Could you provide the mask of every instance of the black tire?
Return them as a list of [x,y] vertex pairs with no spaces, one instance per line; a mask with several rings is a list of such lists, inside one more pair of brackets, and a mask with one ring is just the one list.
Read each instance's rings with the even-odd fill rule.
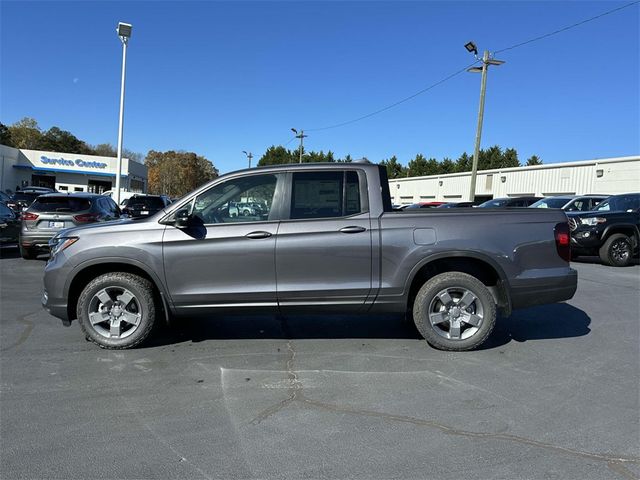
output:
[[623,234],[613,234],[607,239],[599,250],[599,255],[601,260],[605,265],[619,267],[624,267],[630,264],[632,259],[633,249],[630,238]]
[[[487,287],[475,277],[461,272],[447,272],[436,276],[427,281],[419,290],[413,305],[413,320],[419,332],[431,346],[440,350],[457,351],[465,351],[475,349],[487,340],[495,325],[496,319],[496,307],[494,299]],[[471,293],[474,299],[469,302],[468,309],[457,306],[466,292]],[[436,324],[432,323],[430,313],[435,316],[449,319]],[[451,301],[446,304],[439,297],[445,291]],[[467,323],[464,319],[478,324]]]
[[[156,320],[156,309],[154,293],[154,288],[151,282],[144,278],[134,274],[122,272],[111,272],[99,276],[89,282],[80,295],[77,306],[77,317],[83,332],[87,339],[103,348],[112,349],[128,349],[138,346],[148,338],[152,331]],[[114,296],[121,290],[126,290],[131,293],[135,302],[135,315],[139,317],[137,325],[133,326],[125,322],[132,331],[122,338],[110,338],[104,335],[106,327],[111,324],[108,314],[104,323],[93,325],[90,319],[90,309],[95,309],[95,300],[99,292],[108,291]],[[131,301],[126,303],[131,306]]]
[[27,247],[24,247],[20,246],[20,253],[23,259],[31,260],[32,259],[36,259],[37,257],[37,253]]

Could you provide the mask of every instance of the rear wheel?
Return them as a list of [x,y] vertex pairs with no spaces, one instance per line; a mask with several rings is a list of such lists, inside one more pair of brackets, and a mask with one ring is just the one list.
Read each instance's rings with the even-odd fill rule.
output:
[[632,257],[632,246],[630,238],[623,234],[613,234],[603,244],[599,251],[600,258],[603,263],[610,266],[623,267],[630,264]]
[[473,276],[460,272],[448,272],[433,277],[422,286],[417,295],[413,307],[413,319],[418,330],[431,346],[441,350],[464,351],[476,348],[486,341],[494,327],[496,320],[496,307],[493,297],[485,285]]
[[148,338],[154,325],[156,314],[153,285],[148,280],[137,275],[121,272],[112,272],[100,276],[91,281],[82,292],[78,301],[77,316],[82,329],[87,339],[105,348],[114,349],[125,349],[135,347]]
[[23,259],[34,259],[37,257],[37,253],[31,249],[27,247],[24,247],[20,246],[20,253]]

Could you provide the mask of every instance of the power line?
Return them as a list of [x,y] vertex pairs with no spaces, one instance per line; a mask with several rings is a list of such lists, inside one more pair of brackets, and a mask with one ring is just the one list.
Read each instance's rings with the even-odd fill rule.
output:
[[636,4],[640,3],[640,0],[635,1],[589,18],[576,23],[551,32],[530,39],[496,51],[493,53],[497,54],[505,51],[510,50],[544,39],[582,25],[624,9]]
[[[321,131],[345,126],[371,117],[393,108],[414,98],[430,90],[456,76],[464,72],[469,68],[477,64],[479,60],[447,76],[435,83],[417,92],[394,103],[372,112],[354,119],[336,124],[323,127],[307,129],[307,131]],[[600,14],[551,32],[530,39],[496,51],[493,53],[495,54],[514,49],[524,45],[538,41],[577,27],[634,5],[640,3],[640,0],[635,1],[627,4],[604,12]],[[287,144],[294,140],[292,138]]]
[[354,119],[336,124],[318,128],[306,129],[306,131],[321,131],[336,128],[357,122],[373,116],[388,110],[420,95],[428,91],[462,73],[479,62],[477,59],[475,62],[447,76],[440,80],[417,92],[394,103],[370,113]]

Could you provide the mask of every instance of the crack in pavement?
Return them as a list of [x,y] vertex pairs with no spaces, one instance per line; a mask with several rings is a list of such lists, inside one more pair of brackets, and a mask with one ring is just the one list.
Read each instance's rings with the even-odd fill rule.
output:
[[287,345],[286,373],[289,384],[286,399],[260,412],[250,423],[257,424],[274,415],[289,405],[294,402],[313,408],[335,413],[355,415],[381,419],[387,421],[410,424],[416,426],[436,429],[446,434],[476,439],[478,438],[505,441],[552,451],[558,453],[567,454],[575,457],[606,462],[610,470],[626,478],[635,479],[636,477],[631,471],[624,467],[624,463],[635,464],[640,464],[640,458],[629,456],[620,456],[583,451],[544,442],[516,435],[503,433],[478,432],[460,429],[434,421],[405,415],[393,414],[331,404],[308,398],[304,393],[302,384],[295,369],[296,350],[288,332],[288,326],[285,319],[281,317],[281,325],[286,338],[288,338]]
[[42,309],[38,309],[38,310],[31,312],[23,314],[17,317],[16,321],[26,326],[22,333],[17,341],[7,347],[0,349],[0,352],[5,352],[19,346],[25,342],[31,334],[34,328],[34,322],[26,319],[30,316],[38,313],[42,311]]

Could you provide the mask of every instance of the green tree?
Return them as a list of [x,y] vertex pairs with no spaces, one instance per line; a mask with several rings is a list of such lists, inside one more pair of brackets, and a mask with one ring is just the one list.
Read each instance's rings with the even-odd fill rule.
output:
[[102,143],[104,144],[99,144],[92,147],[92,149],[95,155],[110,157],[116,157],[117,153],[116,148],[112,144],[106,143]]
[[16,148],[29,149],[40,149],[42,137],[42,132],[35,119],[27,117],[25,117],[8,127],[13,143]]
[[267,150],[262,156],[259,161],[257,166],[276,165],[298,162],[298,151],[293,152],[289,150],[282,146],[270,146]]
[[439,174],[444,174],[455,173],[456,169],[456,164],[450,159],[446,157],[445,157],[441,163],[440,161],[439,170]]
[[428,170],[427,161],[425,157],[421,154],[417,154],[415,158],[411,160],[408,164],[408,176],[412,177],[419,176],[428,175]]
[[530,166],[541,165],[544,163],[542,161],[538,156],[534,155],[533,155],[527,160],[526,165],[526,166]]
[[389,179],[401,178],[406,176],[406,168],[399,163],[395,155],[390,158],[381,161],[379,164],[384,166],[387,171],[387,175]]
[[472,163],[473,159],[465,151],[458,159],[455,164],[455,172],[464,172],[472,170]]
[[503,158],[501,164],[499,168],[504,168],[517,167],[521,166],[518,158],[518,154],[516,150],[512,148],[508,148],[504,151]]
[[13,140],[11,136],[11,132],[7,126],[0,122],[0,144],[11,147],[15,146],[14,145]]
[[38,148],[43,150],[81,154],[90,154],[94,153],[93,151],[86,143],[79,139],[69,132],[62,130],[57,126],[53,126],[42,135]]

